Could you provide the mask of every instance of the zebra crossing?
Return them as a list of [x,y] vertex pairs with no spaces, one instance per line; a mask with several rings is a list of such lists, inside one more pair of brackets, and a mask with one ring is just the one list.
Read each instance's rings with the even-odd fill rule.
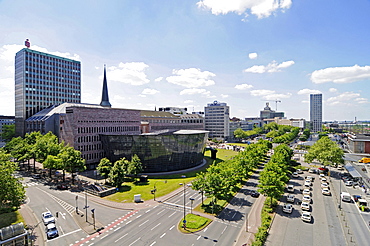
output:
[[25,187],[36,186],[41,184],[38,182],[29,182],[21,184]]
[[[36,189],[38,189],[46,194],[59,204],[61,206],[72,216],[72,213],[76,211],[76,208],[70,204],[49,193],[39,188]],[[79,212],[80,212],[82,213],[83,212],[79,210]]]

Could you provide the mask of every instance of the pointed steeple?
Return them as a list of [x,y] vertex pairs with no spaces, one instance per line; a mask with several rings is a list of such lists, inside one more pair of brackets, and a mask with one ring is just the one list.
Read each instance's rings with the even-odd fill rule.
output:
[[109,101],[108,91],[106,75],[106,68],[104,64],[104,75],[103,82],[102,99],[100,105],[104,107],[111,107],[111,105]]

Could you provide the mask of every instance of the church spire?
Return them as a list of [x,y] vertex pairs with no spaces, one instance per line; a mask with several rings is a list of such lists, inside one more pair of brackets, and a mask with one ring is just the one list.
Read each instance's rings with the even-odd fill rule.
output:
[[104,75],[103,82],[102,99],[100,105],[104,107],[111,107],[111,105],[109,101],[108,91],[106,75],[106,68],[104,64]]

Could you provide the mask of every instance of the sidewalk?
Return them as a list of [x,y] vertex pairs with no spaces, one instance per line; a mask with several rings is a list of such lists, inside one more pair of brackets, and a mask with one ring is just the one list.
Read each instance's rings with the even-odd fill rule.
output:
[[35,215],[32,210],[31,210],[27,204],[23,204],[19,210],[19,211],[23,218],[29,230],[28,231],[30,234],[30,239],[35,246],[41,246],[46,245],[46,242],[44,237],[44,233],[42,229],[43,228],[43,224],[39,222],[38,221]]

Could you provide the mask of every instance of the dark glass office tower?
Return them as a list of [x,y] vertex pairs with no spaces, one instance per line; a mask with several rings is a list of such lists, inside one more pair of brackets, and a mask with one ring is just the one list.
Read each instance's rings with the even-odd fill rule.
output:
[[313,132],[318,132],[322,131],[322,94],[310,94],[310,115],[311,127]]
[[76,103],[81,103],[81,65],[79,61],[69,59],[25,48],[16,53],[15,60],[15,112],[16,136],[23,136],[25,133],[25,120],[36,113],[52,105],[58,105],[65,102]]

